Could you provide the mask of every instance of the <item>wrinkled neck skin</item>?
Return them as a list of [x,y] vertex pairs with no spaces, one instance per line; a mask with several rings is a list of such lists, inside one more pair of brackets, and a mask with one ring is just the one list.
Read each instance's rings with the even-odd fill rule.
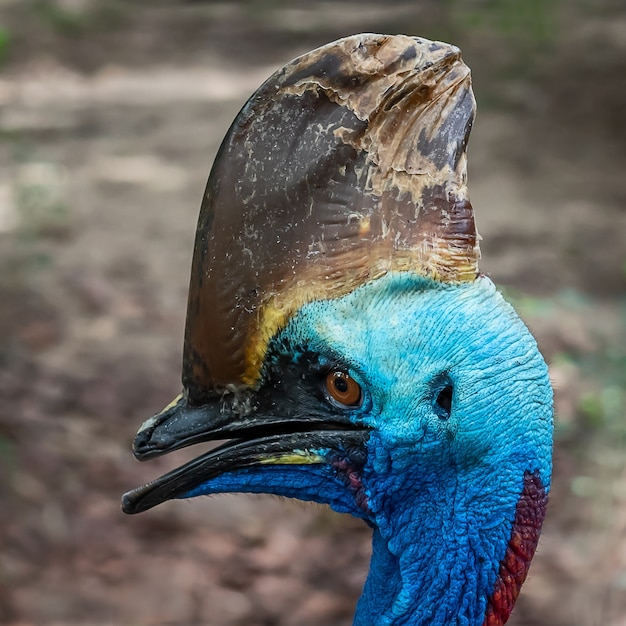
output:
[[[339,299],[307,303],[290,321],[277,341],[289,355],[298,346],[317,354],[328,354],[330,362],[342,362],[364,391],[364,405],[349,419],[370,426],[365,465],[357,469],[358,500],[331,468],[321,465],[264,468],[225,475],[188,495],[224,491],[264,492],[329,503],[334,509],[364,518],[374,528],[371,567],[355,617],[354,626],[501,626],[509,616],[536,545],[550,485],[552,421],[552,397],[547,368],[530,333],[487,278],[481,277],[469,284],[444,285],[409,274],[389,274]],[[435,405],[440,390],[447,385],[453,386],[452,409],[444,417]]]
[[[370,571],[355,614],[354,626],[383,626],[411,625],[447,626],[454,625],[478,626],[504,623],[501,619],[487,620],[487,612],[514,524],[512,503],[500,502],[496,492],[491,502],[487,496],[489,486],[481,493],[464,493],[459,485],[444,502],[424,498],[414,502],[410,509],[398,511],[394,504],[394,515],[379,519],[379,525],[374,528]],[[455,503],[455,513],[450,512],[450,501]]]

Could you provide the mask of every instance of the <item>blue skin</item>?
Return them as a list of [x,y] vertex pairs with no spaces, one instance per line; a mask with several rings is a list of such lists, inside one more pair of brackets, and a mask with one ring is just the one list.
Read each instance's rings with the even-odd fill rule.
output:
[[[407,273],[395,273],[372,282],[339,299],[308,303],[292,318],[281,334],[291,343],[342,361],[363,390],[364,402],[350,418],[372,427],[362,479],[368,507],[362,508],[329,465],[268,465],[223,474],[187,493],[185,497],[222,492],[269,493],[330,504],[333,509],[365,518],[374,529],[371,569],[354,620],[355,626],[391,625],[480,626],[506,550],[525,471],[537,472],[548,491],[550,486],[552,429],[552,394],[546,366],[529,331],[485,276],[466,284],[441,284]],[[443,414],[435,400],[444,386],[454,386],[451,414]]]

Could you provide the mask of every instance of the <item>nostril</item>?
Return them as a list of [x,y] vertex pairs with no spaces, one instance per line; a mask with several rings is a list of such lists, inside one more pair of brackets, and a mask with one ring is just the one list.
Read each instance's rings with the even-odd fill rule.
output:
[[136,436],[133,443],[133,448],[135,452],[139,452],[143,450],[147,447],[149,447],[150,442],[151,438],[150,436],[150,432],[146,431],[139,431]]
[[158,437],[154,437],[154,429],[147,429],[138,432],[133,443],[133,452],[136,458],[140,460],[146,460],[158,454],[166,446],[164,441]]

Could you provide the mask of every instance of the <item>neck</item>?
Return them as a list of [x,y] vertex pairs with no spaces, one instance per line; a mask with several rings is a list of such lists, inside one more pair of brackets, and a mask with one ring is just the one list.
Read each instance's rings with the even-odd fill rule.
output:
[[394,604],[402,589],[402,579],[398,559],[389,551],[387,543],[376,527],[373,534],[372,549],[372,556],[370,570],[355,614],[353,626],[370,626],[385,623],[384,616],[392,615]]
[[509,522],[505,515],[499,522],[492,516],[489,521],[469,518],[448,520],[434,517],[432,508],[428,512],[431,517],[420,517],[420,523],[398,525],[388,540],[378,527],[373,532],[373,550],[370,571],[356,611],[354,626],[450,626],[460,624],[471,626],[500,626],[507,621],[524,580],[536,547],[547,503],[547,493],[538,475],[526,472],[523,487]]
[[373,533],[373,550],[370,571],[355,614],[354,626],[450,626],[454,624],[467,624],[471,626],[482,626],[487,608],[488,587],[493,587],[497,574],[497,567],[485,566],[472,543],[480,537],[467,536],[465,544],[457,546],[457,554],[451,555],[449,551],[441,551],[437,544],[446,545],[440,540],[425,539],[423,535],[407,546],[399,557],[394,553],[398,547],[396,539],[389,543],[378,528]]

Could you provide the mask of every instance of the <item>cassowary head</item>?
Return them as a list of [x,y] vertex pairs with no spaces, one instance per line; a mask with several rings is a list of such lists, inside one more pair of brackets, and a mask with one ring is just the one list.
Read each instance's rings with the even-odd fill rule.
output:
[[227,439],[226,443],[123,497],[126,513],[142,512],[166,500],[222,492],[263,492],[319,502],[364,519],[374,530],[372,566],[354,624],[408,624],[494,626],[507,621],[534,552],[545,512],[551,469],[552,397],[547,368],[530,333],[486,277],[478,273],[478,238],[466,186],[466,146],[475,111],[469,72],[455,46],[402,36],[359,35],[332,43],[292,61],[261,86],[239,113],[223,142],[210,175],[199,220],[190,286],[183,366],[184,392],[169,406],[142,426],[133,445],[137,458],[146,459],[202,441]]

